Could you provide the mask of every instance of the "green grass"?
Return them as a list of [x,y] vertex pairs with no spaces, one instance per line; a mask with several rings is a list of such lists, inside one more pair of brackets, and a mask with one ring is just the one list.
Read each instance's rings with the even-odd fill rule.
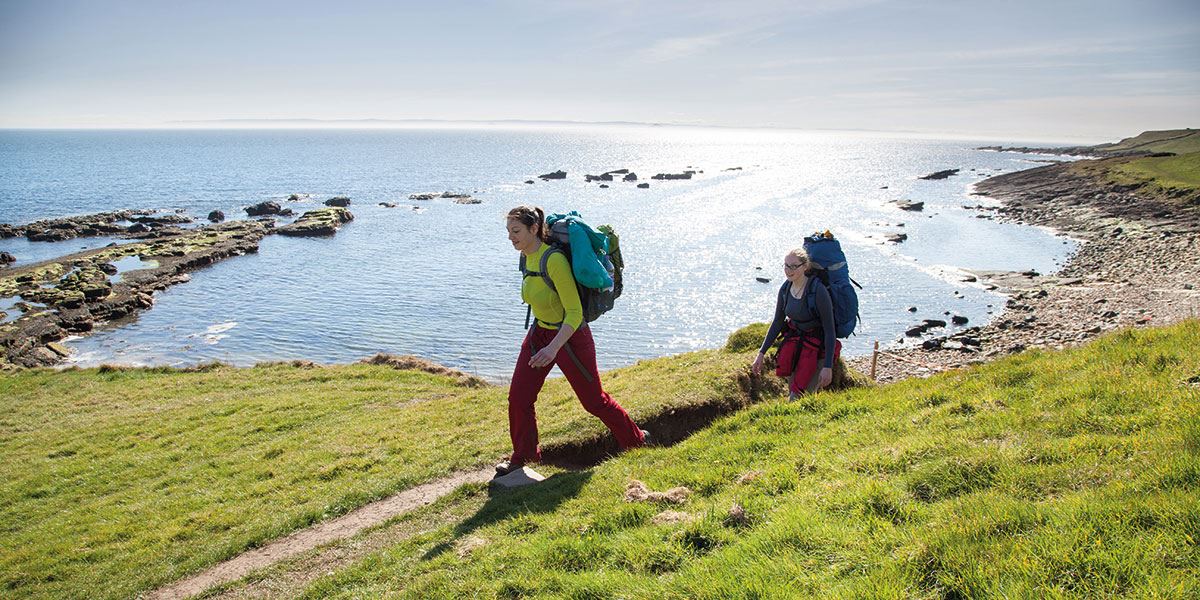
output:
[[[172,581],[302,527],[348,511],[370,501],[459,470],[489,465],[509,450],[505,387],[462,387],[449,377],[363,364],[320,368],[274,365],[243,369],[216,366],[190,373],[168,369],[28,371],[0,375],[0,584],[0,597],[129,597]],[[606,387],[638,420],[688,404],[748,402],[745,354],[704,351],[644,363],[605,374]],[[543,445],[601,438],[604,426],[581,408],[564,379],[548,381],[537,407]]]
[[[1194,598],[1200,595],[1200,391],[1200,323],[1194,320],[1163,329],[1116,332],[1082,348],[1059,352],[1032,351],[968,370],[878,388],[819,394],[796,402],[769,401],[723,419],[676,447],[637,450],[583,472],[561,473],[540,485],[505,493],[475,486],[398,522],[410,531],[394,544],[312,583],[306,597],[517,598],[979,598]],[[622,498],[627,483],[636,478],[656,490],[685,485],[694,492],[683,505],[628,503]],[[688,513],[681,523],[656,523],[654,517],[667,509]]]
[[1200,190],[1200,152],[1193,153],[1167,157],[1151,157],[1141,158],[1115,166],[1113,172],[1118,178],[1131,182],[1148,181],[1162,189]]
[[1101,144],[1095,149],[1108,152],[1115,151],[1140,150],[1150,152],[1169,152],[1180,154],[1200,152],[1200,130],[1192,129],[1177,129],[1172,130],[1146,131],[1134,137],[1124,139],[1114,144],[1109,145]]
[[1138,186],[1139,197],[1145,200],[1152,200],[1179,209],[1194,210],[1200,206],[1200,152],[1166,157],[1115,157],[1096,160],[1083,160],[1070,163],[1066,168],[1077,175],[1117,184]]

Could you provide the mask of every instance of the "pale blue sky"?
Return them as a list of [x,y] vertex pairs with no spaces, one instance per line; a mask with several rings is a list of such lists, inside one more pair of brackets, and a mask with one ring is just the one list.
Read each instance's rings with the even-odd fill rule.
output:
[[0,0],[0,127],[178,127],[178,121],[225,119],[499,119],[654,122],[711,125],[911,131],[1032,139],[1111,139],[1146,129],[1200,126],[1200,1],[920,2],[853,0],[708,2],[704,1],[604,2],[525,0],[482,2],[132,1]]

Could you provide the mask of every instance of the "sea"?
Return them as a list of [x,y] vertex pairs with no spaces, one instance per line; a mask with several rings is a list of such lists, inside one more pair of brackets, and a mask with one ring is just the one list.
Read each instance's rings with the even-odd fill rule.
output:
[[[975,183],[989,176],[1039,166],[1045,156],[975,150],[985,144],[1029,145],[1023,140],[946,139],[878,133],[637,126],[497,126],[387,129],[169,130],[0,130],[0,223],[24,224],[35,220],[123,209],[181,210],[201,223],[212,209],[242,219],[247,206],[272,199],[301,213],[334,196],[349,196],[355,220],[331,238],[266,237],[256,254],[234,257],[191,274],[191,280],[156,294],[154,308],[66,342],[72,353],[67,364],[191,365],[216,360],[239,365],[298,359],[327,363],[351,363],[380,352],[415,355],[501,383],[510,376],[525,328],[517,254],[505,236],[504,216],[514,205],[537,204],[549,213],[577,211],[592,225],[611,224],[620,236],[626,286],[614,309],[592,324],[601,370],[621,367],[645,359],[722,346],[732,330],[772,317],[785,254],[812,232],[830,230],[843,245],[853,278],[862,285],[859,327],[843,344],[846,356],[917,343],[903,332],[924,319],[968,318],[935,334],[984,324],[1000,312],[1006,298],[967,277],[969,270],[1056,270],[1076,248],[1075,241],[1044,229],[981,218],[996,201],[972,194]],[[0,240],[0,248],[26,264],[122,240],[98,238],[39,244],[20,238]],[[638,181],[588,182],[584,176],[622,169],[636,173]],[[480,204],[459,204],[448,198],[410,200],[410,194],[469,193]],[[690,180],[654,180],[651,175],[696,171]],[[957,176],[925,181],[919,175],[959,168]],[[923,212],[905,212],[895,201],[925,202]],[[566,170],[565,180],[541,180],[537,175]],[[900,244],[885,239],[898,232],[908,235]]]

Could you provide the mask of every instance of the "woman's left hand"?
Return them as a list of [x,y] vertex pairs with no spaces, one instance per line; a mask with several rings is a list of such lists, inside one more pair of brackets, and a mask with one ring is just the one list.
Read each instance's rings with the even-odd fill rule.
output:
[[817,389],[823,389],[830,385],[832,381],[832,368],[822,368],[819,373],[817,385]]
[[548,346],[543,348],[533,355],[529,362],[529,366],[535,368],[541,368],[550,365],[554,360],[558,352],[552,348]]

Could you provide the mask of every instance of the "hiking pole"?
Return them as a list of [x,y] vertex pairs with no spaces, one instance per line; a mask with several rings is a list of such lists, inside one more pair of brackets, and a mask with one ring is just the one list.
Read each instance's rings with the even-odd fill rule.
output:
[[879,343],[877,340],[874,342],[874,346],[871,363],[870,376],[873,381],[876,380],[876,370],[879,352]]

